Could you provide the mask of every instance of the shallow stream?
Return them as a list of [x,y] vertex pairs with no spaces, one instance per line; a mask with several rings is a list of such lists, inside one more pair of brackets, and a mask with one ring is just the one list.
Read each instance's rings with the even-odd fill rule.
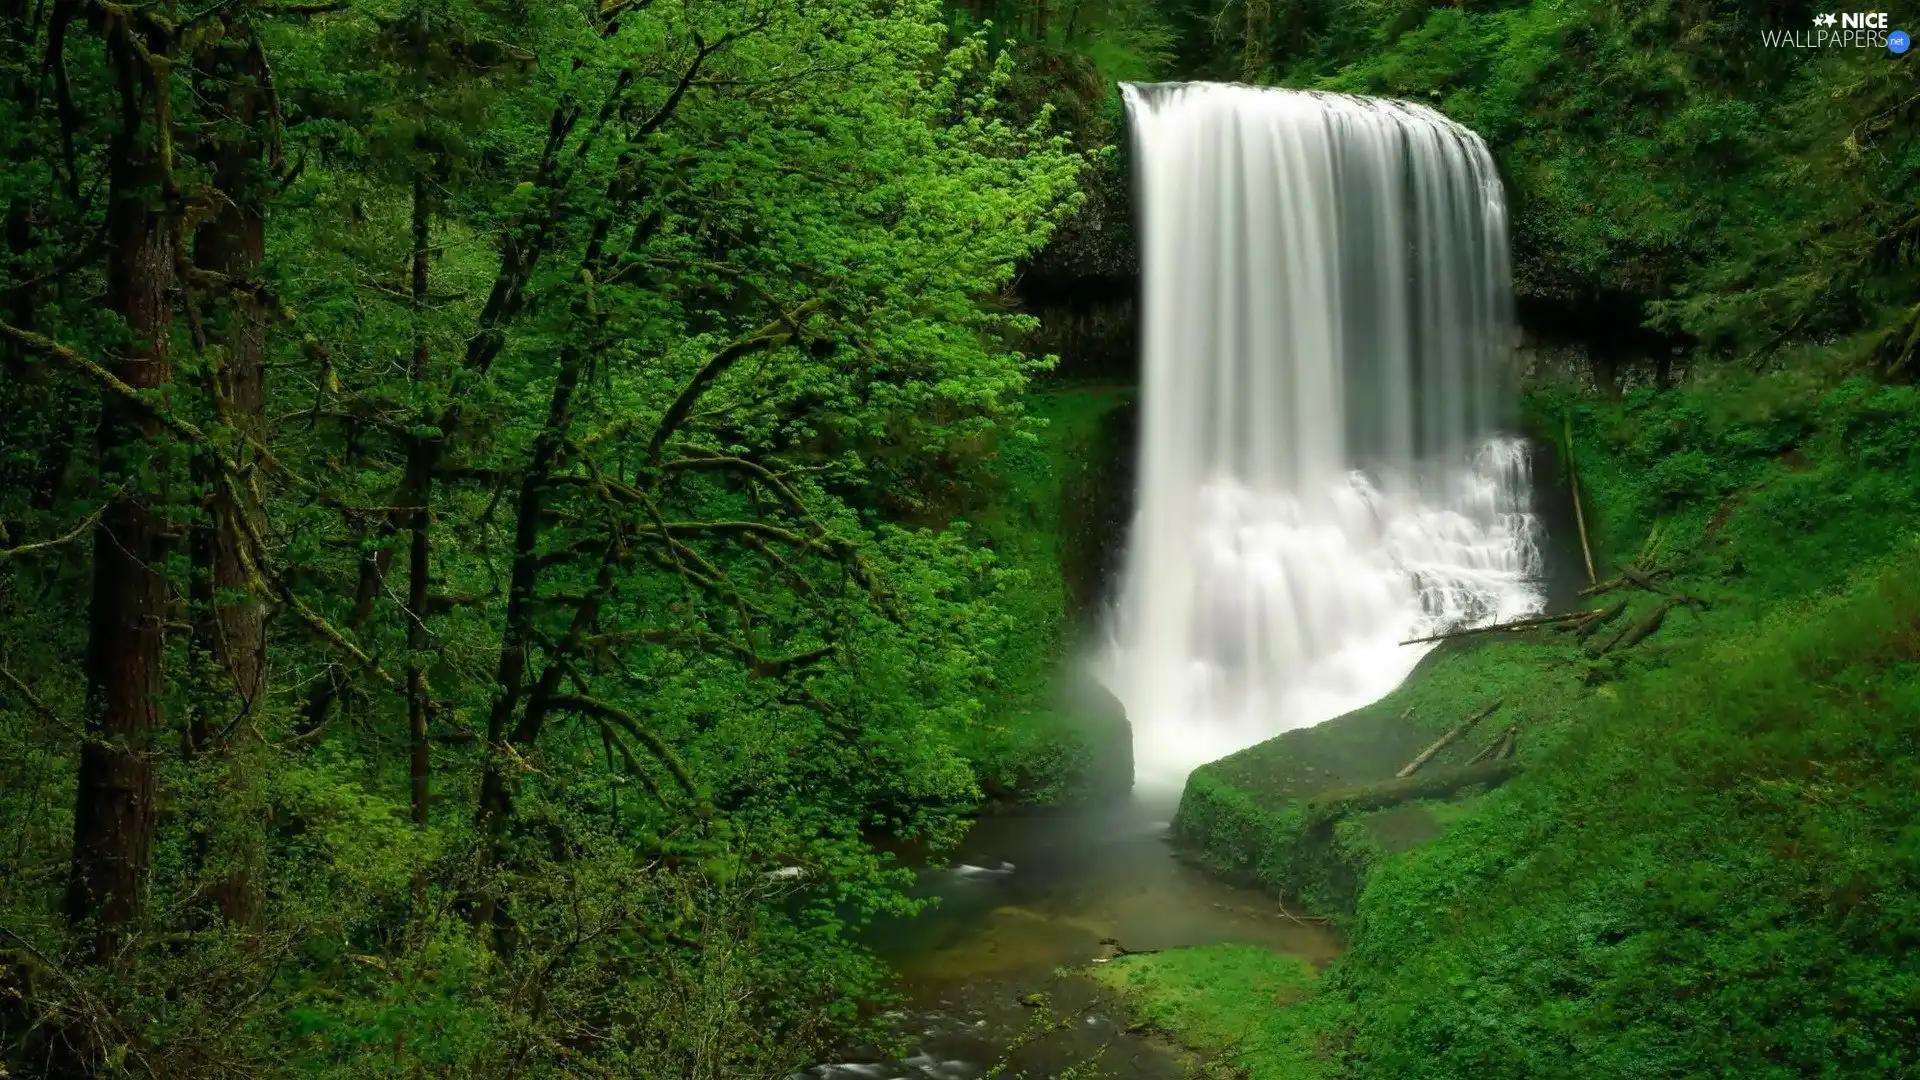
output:
[[918,917],[876,927],[873,943],[900,973],[906,1003],[894,1017],[912,1050],[889,1057],[873,1051],[803,1073],[815,1080],[978,1080],[1018,1042],[1038,1011],[1021,1000],[1036,992],[1050,995],[1053,1017],[1072,1016],[1071,1024],[1024,1045],[1008,1062],[1009,1068],[1033,1077],[1049,1076],[1098,1056],[1095,1076],[1110,1078],[1170,1078],[1186,1075],[1187,1066],[1176,1049],[1144,1033],[1127,1031],[1127,1017],[1087,980],[1057,975],[1057,969],[1082,967],[1102,954],[1102,939],[1115,939],[1127,950],[1142,951],[1223,942],[1258,943],[1323,966],[1338,953],[1338,941],[1320,925],[1291,921],[1266,894],[1225,884],[1177,859],[1166,838],[1177,794],[1141,792],[1123,803],[979,820],[947,867],[923,872],[922,895],[938,895],[941,903]]

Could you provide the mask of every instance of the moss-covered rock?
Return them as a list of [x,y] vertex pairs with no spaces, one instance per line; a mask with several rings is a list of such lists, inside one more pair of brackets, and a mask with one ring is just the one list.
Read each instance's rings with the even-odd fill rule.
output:
[[[1540,692],[1573,680],[1548,675],[1553,660],[1566,660],[1571,646],[1548,641],[1544,632],[1539,641],[1490,651],[1469,642],[1436,649],[1404,687],[1384,700],[1314,727],[1292,731],[1198,769],[1189,778],[1174,825],[1175,838],[1192,857],[1211,870],[1297,898],[1310,911],[1338,915],[1350,913],[1370,869],[1381,856],[1407,850],[1438,834],[1451,815],[1434,804],[1441,799],[1470,796],[1505,779],[1502,770],[1464,770],[1467,762],[1525,716],[1547,704]],[[1394,775],[1446,731],[1498,699],[1502,707],[1430,759],[1409,781],[1395,781]]]
[[1003,600],[1015,619],[1001,643],[995,660],[996,689],[986,722],[974,733],[969,754],[990,807],[1045,804],[1124,794],[1132,785],[1132,732],[1120,703],[1086,677],[1078,662],[1087,629],[1096,616],[1124,533],[1133,446],[1130,387],[1107,385],[1055,386],[1029,397],[1028,412],[1039,423],[1003,439],[994,462],[995,490],[972,522],[1009,575]]

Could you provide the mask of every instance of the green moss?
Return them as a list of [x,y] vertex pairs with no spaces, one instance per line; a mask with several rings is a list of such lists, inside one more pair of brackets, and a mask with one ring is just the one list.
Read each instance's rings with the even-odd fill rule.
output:
[[1027,401],[1028,424],[1003,438],[992,466],[996,491],[972,524],[1008,575],[1001,597],[1012,623],[994,663],[996,686],[986,722],[974,731],[967,750],[989,796],[1046,805],[1103,787],[1103,774],[1124,767],[1130,779],[1130,734],[1119,716],[1062,708],[1061,678],[1077,640],[1079,607],[1074,586],[1092,540],[1086,504],[1098,498],[1104,467],[1114,458],[1111,417],[1130,400],[1130,390],[1109,386],[1059,386],[1032,394]]
[[1334,1076],[1335,1049],[1323,1033],[1337,1029],[1338,1003],[1319,997],[1317,976],[1305,962],[1255,946],[1217,945],[1124,956],[1092,970],[1093,978],[1122,993],[1143,1020],[1211,1058],[1215,1070],[1224,1065],[1244,1072],[1252,1080],[1311,1080]]
[[1297,898],[1310,910],[1333,915],[1348,914],[1371,867],[1385,854],[1406,849],[1436,834],[1452,816],[1421,805],[1391,808],[1317,829],[1309,828],[1306,802],[1316,797],[1385,781],[1444,732],[1497,700],[1501,708],[1431,760],[1429,771],[1462,765],[1514,723],[1530,733],[1525,755],[1531,755],[1532,732],[1562,728],[1570,705],[1581,695],[1579,647],[1545,630],[1530,640],[1493,643],[1472,640],[1448,643],[1426,658],[1406,684],[1379,702],[1318,726],[1288,733],[1196,770],[1189,780],[1175,823],[1176,835],[1196,859],[1213,870]]

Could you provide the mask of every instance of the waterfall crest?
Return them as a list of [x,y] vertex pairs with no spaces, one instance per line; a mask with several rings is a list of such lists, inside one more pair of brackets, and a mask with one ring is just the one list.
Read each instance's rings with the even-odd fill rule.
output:
[[1294,727],[1308,726],[1375,700],[1399,684],[1426,649],[1398,643],[1445,627],[1514,618],[1542,608],[1525,443],[1500,434],[1503,373],[1514,341],[1505,199],[1487,148],[1472,132],[1419,105],[1336,95],[1196,83],[1125,86],[1141,212],[1144,356],[1139,494],[1106,676],[1133,723],[1141,779],[1178,782],[1194,766]]

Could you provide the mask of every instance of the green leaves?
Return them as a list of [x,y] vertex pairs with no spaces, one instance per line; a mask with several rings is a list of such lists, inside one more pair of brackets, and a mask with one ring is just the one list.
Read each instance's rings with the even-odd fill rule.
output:
[[[233,302],[191,271],[165,295],[178,309],[171,409],[247,463],[143,491],[173,520],[208,523],[207,493],[233,487],[261,504],[230,536],[260,571],[252,599],[270,605],[265,693],[242,702],[216,676],[219,649],[176,642],[165,657],[183,717],[247,732],[258,758],[221,763],[167,752],[151,883],[155,920],[128,962],[93,985],[169,1076],[229,1071],[315,1075],[785,1075],[852,1023],[881,974],[848,936],[872,912],[909,910],[908,876],[868,844],[873,829],[949,844],[979,795],[974,767],[1012,590],[974,536],[923,519],[1013,424],[1034,362],[1016,346],[1031,321],[1005,311],[1001,293],[1078,197],[1081,161],[1047,125],[1004,115],[1013,59],[944,32],[937,4],[815,0],[488,3],[379,0],[297,18],[232,4],[199,17],[256,23],[279,112],[254,118],[289,162],[264,190],[265,258],[247,289],[271,302],[260,451],[233,442],[213,391],[225,340],[200,341],[187,318]],[[9,280],[70,264],[69,280],[21,291],[25,324],[98,358],[124,335],[84,299],[99,289],[98,208],[76,209],[52,100],[3,131],[22,168],[6,179],[27,238]],[[38,507],[13,483],[0,496],[9,546],[73,532],[104,496],[86,436],[43,464],[37,442],[89,433],[98,390],[54,381],[20,394],[8,379],[4,399],[35,419],[1,443],[8,476],[71,475],[75,494]],[[17,591],[11,559],[0,592],[0,638],[37,641],[26,670],[50,703],[83,699],[85,590],[54,572]],[[36,771],[0,796],[6,820],[72,804],[70,736],[6,712],[0,748]],[[242,824],[257,843],[264,925],[224,935],[201,932],[221,839]],[[31,885],[1,894],[5,918],[54,910],[69,851],[57,828],[31,832]],[[174,597],[238,598],[238,589],[200,585],[207,544],[183,544],[168,567]],[[206,186],[186,90],[174,110],[189,202]],[[111,103],[113,88],[74,47],[72,67],[87,105]],[[111,131],[75,128],[77,167],[104,162]],[[174,439],[126,469],[186,448]]]

